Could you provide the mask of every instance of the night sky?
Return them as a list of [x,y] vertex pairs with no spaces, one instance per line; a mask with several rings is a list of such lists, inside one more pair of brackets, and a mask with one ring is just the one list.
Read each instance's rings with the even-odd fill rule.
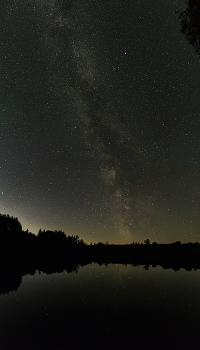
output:
[[146,238],[161,243],[200,241],[200,139],[199,135],[200,125],[200,59],[180,31],[180,23],[175,11],[185,9],[185,0],[143,0],[139,1],[121,0],[70,0],[2,0],[0,7],[1,56],[0,99],[0,212],[18,217],[24,228],[36,234],[39,229],[62,230],[68,235],[78,235],[87,242],[130,243],[134,241],[141,242]]

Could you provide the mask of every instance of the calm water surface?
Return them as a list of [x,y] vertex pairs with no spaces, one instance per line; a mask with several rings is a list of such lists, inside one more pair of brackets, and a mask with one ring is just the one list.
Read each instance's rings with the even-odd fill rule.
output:
[[33,276],[24,276],[18,291],[0,296],[0,349],[27,349],[31,350],[56,349],[154,349],[196,349],[200,340],[200,271],[187,272],[182,269],[177,272],[171,270],[164,270],[160,267],[146,269],[142,266],[137,267],[120,265],[101,265],[93,264],[80,268],[77,274],[64,272],[48,275],[38,272]]

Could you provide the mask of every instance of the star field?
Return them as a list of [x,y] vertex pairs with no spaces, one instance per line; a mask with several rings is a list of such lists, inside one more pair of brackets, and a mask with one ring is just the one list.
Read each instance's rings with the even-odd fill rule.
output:
[[199,102],[200,64],[198,56],[180,32],[180,24],[175,11],[184,9],[184,1],[131,1],[90,1],[34,0],[22,1],[8,0],[1,3],[1,52],[0,157],[0,211],[18,217],[24,228],[36,233],[41,229],[63,230],[67,235],[77,234],[87,242],[129,243],[146,239],[159,242],[192,242],[199,241],[200,218],[199,163],[200,148],[199,129]]

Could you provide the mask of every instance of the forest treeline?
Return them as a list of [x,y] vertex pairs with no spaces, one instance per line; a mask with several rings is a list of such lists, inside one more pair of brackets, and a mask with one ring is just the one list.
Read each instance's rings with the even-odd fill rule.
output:
[[145,239],[143,243],[137,242],[133,242],[129,244],[122,245],[110,244],[106,240],[106,243],[99,242],[88,245],[83,239],[80,239],[78,235],[67,236],[62,230],[39,230],[37,236],[27,230],[24,231],[21,224],[18,219],[8,214],[0,214],[0,249],[5,251],[7,247],[13,251],[21,251],[23,248],[29,251],[40,250],[44,252],[56,251],[58,249],[64,250],[67,248],[79,248],[79,251],[84,250],[85,246],[85,251],[89,251],[88,247],[94,246],[90,250],[95,250],[100,252],[117,251],[131,251],[134,246],[134,251],[155,252],[161,250],[163,251],[168,248],[171,247],[175,248],[176,252],[180,252],[180,247],[184,246],[188,248],[200,249],[199,242],[182,244],[180,240],[170,244],[160,244],[156,242],[151,243],[149,239]]
[[39,230],[37,237],[28,230],[24,231],[21,224],[18,219],[4,214],[0,214],[0,294],[5,293],[18,288],[24,275],[29,274],[33,275],[37,271],[47,273],[64,272],[78,272],[79,267],[92,263],[105,264],[130,264],[134,266],[144,265],[145,270],[152,266],[160,266],[166,269],[173,268],[175,271],[183,268],[189,271],[200,268],[200,246],[199,242],[182,244],[179,240],[171,244],[159,244],[155,242],[151,244],[148,238],[143,243],[133,242],[131,244],[119,245],[104,243],[100,242],[96,244],[87,244],[77,236],[68,236],[62,231]]
[[15,259],[22,260],[26,258],[32,261],[37,261],[38,264],[46,259],[52,264],[59,261],[68,260],[80,262],[81,260],[88,259],[95,262],[95,259],[100,259],[104,262],[115,262],[111,259],[116,259],[130,261],[135,258],[139,259],[149,259],[158,258],[186,260],[198,260],[200,256],[200,246],[199,242],[183,244],[179,241],[169,244],[159,244],[155,242],[151,244],[149,239],[144,240],[144,243],[134,242],[130,244],[120,245],[98,242],[89,245],[76,235],[68,236],[62,231],[39,230],[38,235],[35,235],[30,232],[23,230],[21,224],[17,218],[12,217],[8,214],[0,214],[0,257],[9,260]]

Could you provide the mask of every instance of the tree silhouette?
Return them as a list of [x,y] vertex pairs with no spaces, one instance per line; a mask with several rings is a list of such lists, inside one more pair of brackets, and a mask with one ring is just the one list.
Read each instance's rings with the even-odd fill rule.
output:
[[195,49],[195,50],[199,56],[200,54],[200,4],[199,0],[186,0],[187,8],[183,11],[176,11],[177,14],[178,12],[178,18],[180,19],[181,29],[181,33],[183,33],[186,38],[186,39],[190,45],[191,44]]
[[83,240],[82,238],[81,240],[77,234],[76,236],[74,235],[70,236],[67,236],[66,241],[68,245],[78,245],[76,244],[81,245],[86,245],[86,244]]
[[0,233],[21,233],[22,231],[22,226],[18,219],[19,218],[15,218],[8,215],[10,214],[4,215],[6,214],[0,214]]
[[144,239],[144,243],[147,245],[150,245],[150,241],[151,240],[147,239],[145,241]]
[[54,230],[56,231],[46,230],[48,231],[43,230],[42,232],[41,228],[38,233],[38,237],[39,241],[42,245],[50,246],[54,247],[56,245],[60,245],[65,244],[66,240],[66,236],[64,232],[59,230],[60,231]]
[[181,245],[181,241],[177,241],[171,244],[178,246]]
[[67,237],[67,242],[70,246],[72,244],[77,244],[78,240],[79,240],[79,236],[77,234],[76,236],[74,235],[70,236]]

